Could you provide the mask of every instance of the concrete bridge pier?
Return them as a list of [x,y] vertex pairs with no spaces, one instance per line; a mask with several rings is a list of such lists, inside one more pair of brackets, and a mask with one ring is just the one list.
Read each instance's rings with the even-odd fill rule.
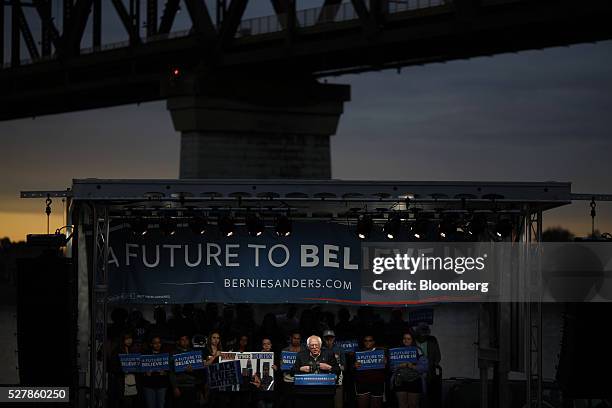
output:
[[319,179],[331,179],[330,138],[336,132],[344,103],[350,100],[350,89],[349,85],[322,84],[313,79],[288,80],[281,79],[209,80],[187,79],[168,84],[168,94],[167,107],[171,114],[175,129],[181,132],[180,179],[203,178]]

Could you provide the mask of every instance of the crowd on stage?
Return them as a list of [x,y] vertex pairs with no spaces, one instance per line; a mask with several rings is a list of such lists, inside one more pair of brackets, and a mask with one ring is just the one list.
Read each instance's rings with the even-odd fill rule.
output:
[[[386,322],[371,307],[359,307],[354,316],[344,307],[333,313],[318,306],[303,309],[299,314],[296,306],[288,305],[281,313],[266,313],[259,325],[255,320],[254,305],[240,304],[224,306],[222,310],[214,302],[200,306],[191,304],[173,305],[169,319],[163,306],[154,308],[154,322],[147,321],[139,310],[130,311],[119,307],[112,310],[106,351],[109,407],[148,408],[216,407],[295,408],[296,378],[301,379],[302,374],[333,374],[336,392],[330,396],[335,407],[376,408],[388,407],[411,408],[441,408],[441,350],[427,323],[404,320],[405,309],[394,309]],[[220,388],[213,385],[207,374],[227,362],[228,356],[251,352],[261,356],[270,356],[273,360],[242,370],[240,386]],[[155,356],[167,356],[167,365],[134,371],[128,368],[126,356],[141,356],[149,358],[146,364],[154,364]],[[392,365],[389,359],[393,350],[415,350],[414,359]],[[367,366],[359,356],[372,354],[381,357],[378,365]],[[198,355],[198,363],[179,365],[180,360]],[[292,354],[294,359],[289,366],[284,358]]]

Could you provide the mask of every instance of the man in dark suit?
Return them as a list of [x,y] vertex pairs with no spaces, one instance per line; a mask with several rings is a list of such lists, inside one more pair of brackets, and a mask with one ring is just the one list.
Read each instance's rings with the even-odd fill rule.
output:
[[[310,336],[307,340],[308,350],[297,353],[295,364],[292,369],[292,374],[335,374],[337,380],[340,370],[339,365],[334,353],[329,350],[322,350],[322,341],[320,337],[316,336]],[[295,408],[334,408],[335,385],[330,386],[307,386],[303,389],[301,385],[295,387]]]
[[331,373],[337,376],[340,372],[340,368],[337,360],[333,352],[329,350],[322,350],[322,341],[320,337],[316,336],[310,336],[307,341],[308,350],[297,354],[295,363],[292,370],[292,374],[326,374]]

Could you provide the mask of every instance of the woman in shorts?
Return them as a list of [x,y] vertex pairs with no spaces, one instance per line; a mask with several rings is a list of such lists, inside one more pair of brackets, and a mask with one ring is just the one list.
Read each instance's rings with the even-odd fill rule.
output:
[[[360,362],[355,362],[354,366],[355,370],[355,384],[357,399],[357,404],[358,408],[382,408],[383,400],[385,377],[385,369],[377,369],[358,371],[361,366]],[[373,335],[368,334],[363,337],[362,342],[362,348],[358,351],[369,351],[380,350],[381,348],[376,347],[375,339]]]
[[398,403],[398,408],[417,408],[419,404],[420,395],[423,391],[423,376],[427,371],[427,359],[422,351],[416,344],[412,331],[406,331],[402,337],[402,347],[415,347],[417,352],[417,362],[407,362],[398,364],[393,370],[391,381],[391,386],[395,392]]

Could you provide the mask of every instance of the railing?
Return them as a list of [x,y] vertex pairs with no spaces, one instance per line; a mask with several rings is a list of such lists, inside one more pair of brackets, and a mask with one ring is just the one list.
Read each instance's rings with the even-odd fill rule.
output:
[[[300,10],[296,12],[296,23],[299,28],[305,28],[320,25],[355,20],[359,18],[356,11],[350,2],[345,2],[337,5]],[[285,29],[287,18],[286,14],[250,18],[240,22],[236,34],[236,38],[240,38],[280,32]],[[453,0],[389,0],[386,12],[388,14],[438,7],[450,4]],[[160,34],[140,39],[144,43],[150,43],[172,39],[186,37],[192,34],[192,29],[187,29],[164,34]],[[131,44],[127,40],[118,42],[110,43],[95,47],[80,48],[80,54],[87,54],[127,47]],[[30,59],[20,59],[20,65],[27,65],[39,62],[57,59],[57,53],[34,60]],[[12,63],[8,62],[2,65],[0,69],[10,68]]]
[[[296,12],[296,17],[297,25],[301,28],[311,27],[317,25],[355,20],[359,18],[351,3],[345,2],[337,5],[307,9]],[[243,20],[240,24],[237,31],[237,37],[253,36],[272,33],[282,31],[286,27],[287,15],[285,14],[278,15],[266,16]],[[450,0],[390,0],[388,3],[388,9],[386,13],[390,14],[421,9],[437,7],[450,3]]]

